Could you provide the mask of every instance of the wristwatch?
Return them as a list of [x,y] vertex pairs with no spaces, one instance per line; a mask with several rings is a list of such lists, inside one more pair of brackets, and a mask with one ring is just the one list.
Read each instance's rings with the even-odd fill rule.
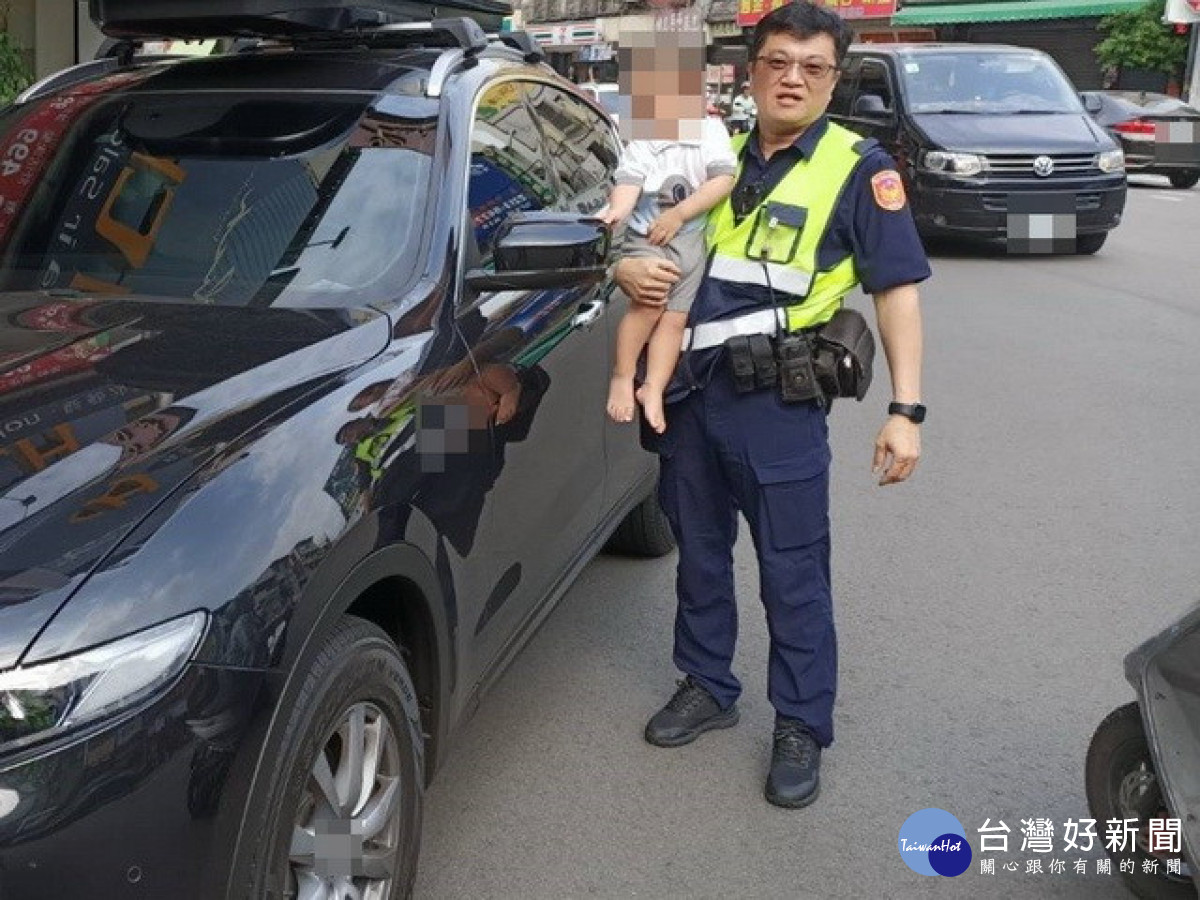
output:
[[919,403],[907,404],[896,402],[891,402],[888,407],[888,411],[889,415],[898,415],[906,417],[915,424],[920,424],[925,420],[926,414],[926,407]]

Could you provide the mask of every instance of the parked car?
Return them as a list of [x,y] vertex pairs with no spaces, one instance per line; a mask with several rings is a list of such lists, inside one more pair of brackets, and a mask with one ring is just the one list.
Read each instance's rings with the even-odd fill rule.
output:
[[896,159],[918,227],[925,236],[954,235],[1026,241],[1042,226],[1053,229],[1054,239],[1083,255],[1097,252],[1121,219],[1127,194],[1123,155],[1111,137],[1089,117],[1068,78],[1046,54],[1031,49],[979,44],[864,44],[851,47],[830,106],[831,119],[881,143]]
[[594,553],[604,546],[655,556],[672,548],[654,493],[657,466],[631,433],[603,416],[619,303],[605,277],[610,235],[591,214],[604,203],[621,145],[610,121],[546,65],[523,34],[489,39],[472,18],[387,25],[389,3],[365,24],[356,0],[352,34],[339,32],[347,9],[296,3],[303,15],[273,20],[283,2],[208,2],[186,22],[169,18],[183,3],[93,2],[116,36],[213,37],[232,27],[273,37],[264,49],[206,58],[150,60],[123,53],[58,76],[0,114],[0,485],[0,896],[7,900],[145,898],[407,897],[416,875],[423,789],[460,725]]
[[1173,187],[1184,189],[1194,187],[1200,180],[1200,111],[1175,98],[1152,92],[1118,91],[1083,92],[1085,106],[1099,124],[1107,129],[1123,148],[1128,171],[1168,176]]

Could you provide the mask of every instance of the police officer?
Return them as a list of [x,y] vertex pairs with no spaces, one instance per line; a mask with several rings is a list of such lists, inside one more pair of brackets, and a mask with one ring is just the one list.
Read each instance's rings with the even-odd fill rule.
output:
[[[724,342],[735,335],[793,333],[825,323],[841,306],[845,295],[859,283],[871,295],[891,377],[893,400],[875,442],[873,468],[883,485],[905,481],[914,471],[920,452],[922,336],[917,284],[931,274],[894,163],[878,145],[829,122],[825,115],[851,35],[841,17],[823,7],[796,0],[762,18],[752,40],[750,74],[759,119],[750,134],[733,139],[741,163],[734,193],[709,215],[709,266],[690,315],[690,346],[676,373],[688,391],[667,408],[667,428],[661,438],[642,433],[661,457],[660,500],[679,544],[674,662],[685,675],[676,693],[646,726],[645,740],[663,748],[685,745],[707,730],[734,726],[741,686],[731,669],[737,626],[732,565],[738,510],[746,517],[757,549],[761,588],[770,633],[769,698],[776,712],[772,760],[765,790],[766,800],[783,807],[803,807],[818,797],[820,752],[832,743],[837,658],[831,594],[828,504],[829,462],[825,403],[784,401],[777,387],[739,393]],[[634,302],[660,303],[679,272],[663,260],[625,259],[615,268],[617,281]]]

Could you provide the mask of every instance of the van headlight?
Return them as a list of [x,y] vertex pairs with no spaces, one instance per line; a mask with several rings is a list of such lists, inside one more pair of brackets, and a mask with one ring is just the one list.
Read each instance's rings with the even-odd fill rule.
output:
[[983,170],[984,162],[983,157],[977,154],[940,151],[929,151],[924,154],[923,162],[925,167],[932,171],[967,176],[979,174]]
[[200,611],[88,650],[56,660],[0,673],[0,748],[11,749],[13,745],[47,737],[134,705],[154,693],[177,675],[193,654],[205,630],[206,612]]
[[1125,167],[1124,152],[1120,149],[1116,149],[1103,152],[1098,156],[1098,166],[1101,171],[1108,173],[1122,171]]

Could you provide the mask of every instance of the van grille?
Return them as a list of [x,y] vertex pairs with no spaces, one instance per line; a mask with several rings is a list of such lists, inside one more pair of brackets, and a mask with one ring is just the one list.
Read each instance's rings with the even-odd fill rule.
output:
[[[1034,161],[1038,155],[1024,154],[993,154],[985,156],[985,171],[992,176],[1020,178],[1038,177],[1034,168]],[[1098,171],[1097,154],[1047,154],[1054,163],[1053,172],[1044,178],[1051,179],[1057,176],[1093,173]]]

